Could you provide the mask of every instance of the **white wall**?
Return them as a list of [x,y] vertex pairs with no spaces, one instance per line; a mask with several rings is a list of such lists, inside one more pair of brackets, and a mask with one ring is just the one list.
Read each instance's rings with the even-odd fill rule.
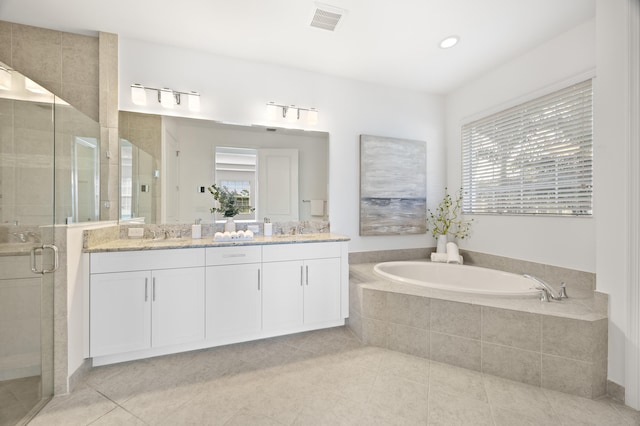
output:
[[[461,187],[461,134],[460,129],[462,124],[527,100],[554,89],[559,89],[571,79],[593,75],[596,62],[595,55],[595,20],[590,20],[577,27],[476,79],[447,96],[446,101],[447,183],[450,189]],[[475,215],[471,237],[460,245],[471,250],[581,270],[595,272],[595,218],[564,218]]]
[[596,238],[598,243],[596,251],[597,286],[599,290],[609,294],[609,344],[608,377],[618,384],[625,385],[625,345],[627,329],[627,288],[629,284],[628,265],[628,197],[629,166],[627,161],[629,141],[628,136],[629,125],[628,106],[629,80],[628,69],[628,0],[598,0],[596,9],[597,39],[596,47],[598,76],[596,86],[594,104],[595,120],[595,143],[594,147],[595,169],[595,195],[597,218]]
[[[628,283],[625,236],[627,231],[625,194],[628,172],[625,155],[627,151],[625,100],[628,81],[626,74],[627,0],[597,0],[597,17],[462,87],[448,96],[445,110],[439,97],[272,66],[226,58],[120,38],[120,110],[167,113],[156,106],[138,107],[130,102],[129,84],[137,82],[150,86],[202,92],[202,118],[247,124],[265,124],[264,104],[269,101],[317,107],[321,115],[317,128],[331,134],[330,217],[333,231],[352,236],[350,251],[421,247],[434,244],[430,237],[421,236],[358,238],[359,134],[370,134],[426,140],[428,144],[428,206],[433,207],[445,187],[460,187],[460,125],[464,121],[545,91],[553,86],[597,67],[595,86],[595,210],[593,219],[528,218],[477,216],[472,236],[464,245],[468,249],[583,270],[597,273],[597,287],[610,295],[609,378],[620,384],[625,384],[624,358],[626,307],[624,301]],[[446,173],[443,131],[446,130]]]
[[174,115],[197,117],[235,123],[268,125],[266,118],[266,103],[270,101],[317,108],[319,112],[319,124],[310,129],[329,132],[330,136],[330,188],[329,213],[332,231],[352,237],[349,250],[353,252],[387,249],[417,248],[435,244],[428,235],[370,237],[359,237],[359,134],[368,134],[427,141],[428,192],[429,206],[435,205],[433,196],[444,186],[445,176],[443,129],[443,105],[441,97],[418,92],[375,85],[286,68],[223,57],[127,39],[119,38],[119,108],[126,111],[168,113],[157,105],[137,106],[132,103],[129,86],[134,83],[155,87],[167,87],[177,90],[201,92],[202,112],[197,115],[174,111]]

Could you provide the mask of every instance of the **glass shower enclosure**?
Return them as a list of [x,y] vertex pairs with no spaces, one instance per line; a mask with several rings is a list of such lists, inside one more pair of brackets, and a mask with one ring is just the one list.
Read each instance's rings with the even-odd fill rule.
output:
[[24,424],[52,397],[54,389],[54,326],[55,298],[54,284],[60,259],[64,259],[64,240],[66,236],[65,223],[99,220],[99,126],[65,102],[18,72],[0,63],[0,426]]

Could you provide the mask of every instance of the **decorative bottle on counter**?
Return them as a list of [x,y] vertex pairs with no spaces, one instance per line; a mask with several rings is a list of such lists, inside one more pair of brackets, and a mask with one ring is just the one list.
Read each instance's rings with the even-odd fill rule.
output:
[[225,233],[226,232],[235,232],[236,230],[236,225],[234,221],[233,217],[227,217],[227,221],[224,226]]
[[192,234],[192,239],[200,239],[202,235],[202,228],[200,223],[200,219],[196,219],[194,224],[192,225],[192,229],[191,236]]
[[264,220],[263,235],[266,236],[272,236],[273,228],[269,218],[265,218]]
[[446,247],[446,245],[448,241],[447,235],[445,234],[443,235],[438,235],[436,252],[439,253],[445,253],[447,252]]

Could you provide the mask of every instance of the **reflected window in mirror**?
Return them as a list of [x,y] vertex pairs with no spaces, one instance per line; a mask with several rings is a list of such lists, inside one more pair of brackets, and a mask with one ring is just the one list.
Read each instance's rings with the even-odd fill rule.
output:
[[93,137],[75,136],[72,152],[72,199],[73,222],[79,222],[94,221],[99,220],[100,215],[99,208],[100,185],[99,178],[99,140]]
[[130,219],[133,217],[132,212],[133,184],[133,145],[128,141],[124,139],[121,139],[120,156],[120,171],[121,175],[120,184],[120,219]]
[[230,191],[234,191],[237,193],[236,200],[237,205],[241,206],[241,211],[239,215],[235,217],[235,220],[255,221],[257,216],[257,211],[251,209],[257,205],[256,189],[257,169],[257,150],[253,149],[226,147],[215,147],[215,181],[218,186],[225,187]]

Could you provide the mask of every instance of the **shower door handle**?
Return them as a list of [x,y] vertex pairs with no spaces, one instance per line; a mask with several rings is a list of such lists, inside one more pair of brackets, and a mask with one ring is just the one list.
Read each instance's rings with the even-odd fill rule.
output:
[[[50,244],[45,244],[39,247],[33,247],[30,254],[31,258],[31,271],[36,274],[40,274],[51,273],[55,272],[59,266],[59,255],[57,246]],[[48,249],[53,251],[53,268],[47,269],[38,270],[36,262],[36,255],[38,251],[43,252]]]

